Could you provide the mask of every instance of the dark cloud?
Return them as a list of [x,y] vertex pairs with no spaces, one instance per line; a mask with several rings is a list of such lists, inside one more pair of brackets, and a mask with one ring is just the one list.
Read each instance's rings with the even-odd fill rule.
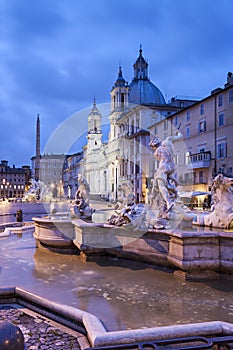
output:
[[[68,117],[78,111],[91,105],[94,97],[101,103],[110,101],[110,91],[117,76],[118,67],[121,62],[124,78],[130,82],[133,74],[133,64],[138,56],[139,44],[143,45],[143,53],[149,63],[149,74],[151,79],[169,99],[176,95],[206,96],[213,88],[224,85],[227,72],[233,70],[232,61],[231,39],[233,31],[233,24],[232,20],[233,4],[231,0],[214,1],[210,0],[125,0],[89,0],[85,1],[73,0],[66,2],[62,0],[43,0],[39,1],[23,0],[1,0],[0,5],[0,105],[0,158],[7,158],[10,162],[20,164],[30,163],[30,157],[35,153],[35,124],[37,112],[41,117],[42,148],[51,134]],[[80,122],[84,130],[88,124],[84,116]]]

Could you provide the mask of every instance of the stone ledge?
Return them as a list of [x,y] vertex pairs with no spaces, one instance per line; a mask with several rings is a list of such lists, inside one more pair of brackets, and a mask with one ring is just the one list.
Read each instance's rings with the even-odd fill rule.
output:
[[[15,299],[15,302],[39,314],[49,318],[65,326],[80,332],[88,337],[91,346],[117,345],[118,344],[161,339],[170,339],[176,337],[201,336],[208,336],[217,334],[226,335],[233,335],[233,324],[219,321],[208,322],[189,324],[158,327],[143,329],[116,331],[107,332],[100,320],[95,316],[87,312],[71,307],[53,302],[29,292],[21,288],[15,287],[8,287],[0,289],[0,302],[7,303],[7,299],[11,304]],[[85,349],[87,344],[83,339],[83,349]]]

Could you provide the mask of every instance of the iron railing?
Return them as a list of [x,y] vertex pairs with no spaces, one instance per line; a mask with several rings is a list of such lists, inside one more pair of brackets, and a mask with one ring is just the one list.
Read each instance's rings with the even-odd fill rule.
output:
[[216,349],[225,349],[227,350],[232,348],[228,345],[233,343],[233,335],[229,336],[207,337],[197,336],[181,338],[174,338],[166,340],[158,340],[141,342],[115,345],[99,346],[91,348],[87,348],[84,350],[146,350],[190,350],[213,349],[214,346],[217,346]]

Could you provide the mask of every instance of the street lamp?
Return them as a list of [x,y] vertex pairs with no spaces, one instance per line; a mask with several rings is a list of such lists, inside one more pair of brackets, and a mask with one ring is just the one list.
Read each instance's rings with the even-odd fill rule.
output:
[[7,194],[6,196],[8,199],[9,195],[9,182],[7,182],[6,187],[7,192],[6,190]]
[[62,192],[62,180],[60,180],[59,183],[59,194],[60,200],[61,202]]
[[2,179],[3,185],[3,202],[5,199],[5,189],[6,179]]
[[115,164],[115,176],[116,178],[115,182],[116,186],[115,187],[115,198],[117,202],[118,196],[118,188],[117,190],[118,184],[118,164],[119,162],[117,157],[116,155]]

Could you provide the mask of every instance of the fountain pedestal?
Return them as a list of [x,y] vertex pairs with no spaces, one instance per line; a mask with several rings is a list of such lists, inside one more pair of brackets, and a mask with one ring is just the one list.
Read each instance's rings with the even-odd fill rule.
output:
[[203,231],[201,229],[197,232],[179,232],[170,234],[168,261],[180,269],[175,271],[175,275],[183,280],[207,279],[210,278],[218,278],[221,273],[230,275],[233,277],[232,273],[233,261],[233,249],[232,245],[233,239],[233,233],[229,232]]

